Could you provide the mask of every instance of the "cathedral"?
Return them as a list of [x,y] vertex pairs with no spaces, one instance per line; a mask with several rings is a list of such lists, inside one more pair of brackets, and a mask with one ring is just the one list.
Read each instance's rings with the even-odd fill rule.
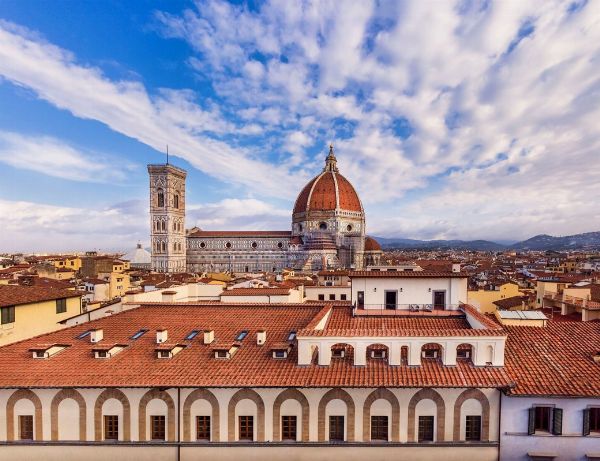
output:
[[214,272],[219,271],[242,272],[276,272],[286,268],[307,271],[344,268],[351,269],[361,269],[368,265],[378,265],[382,252],[380,246],[373,238],[366,236],[366,222],[363,206],[352,184],[339,173],[333,147],[331,145],[322,172],[308,182],[297,197],[292,214],[291,231],[212,231],[196,228],[185,230],[185,191],[186,171],[170,164],[148,165],[150,184],[151,256],[152,270],[159,272]]

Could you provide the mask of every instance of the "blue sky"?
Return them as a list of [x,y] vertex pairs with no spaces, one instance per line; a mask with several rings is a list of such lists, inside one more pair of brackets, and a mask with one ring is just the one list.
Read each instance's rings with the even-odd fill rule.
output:
[[211,229],[289,229],[293,201],[304,183],[320,170],[329,143],[334,142],[341,172],[353,182],[366,208],[368,233],[381,236],[515,240],[541,233],[563,235],[600,229],[598,123],[600,116],[600,2],[576,1],[343,2],[254,2],[181,1],[93,2],[4,0],[0,8],[0,215],[0,251],[57,251],[126,248],[148,240],[146,164],[164,161],[165,146],[169,144],[173,162],[188,170],[188,225]]

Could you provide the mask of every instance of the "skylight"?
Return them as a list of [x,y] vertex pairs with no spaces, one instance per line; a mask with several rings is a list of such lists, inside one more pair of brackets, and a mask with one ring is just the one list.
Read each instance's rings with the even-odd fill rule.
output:
[[288,341],[292,341],[296,339],[296,331],[291,331],[288,336],[287,339]]
[[92,330],[88,330],[76,336],[77,339],[82,339],[90,335],[91,331]]
[[248,332],[247,330],[243,330],[237,335],[236,340],[237,341],[241,341],[245,339],[248,334]]
[[150,331],[147,329],[140,329],[139,331],[134,334],[131,338],[132,340],[136,340],[140,338],[142,336],[148,331]]
[[184,338],[187,340],[191,340],[195,338],[199,333],[199,330],[193,330]]

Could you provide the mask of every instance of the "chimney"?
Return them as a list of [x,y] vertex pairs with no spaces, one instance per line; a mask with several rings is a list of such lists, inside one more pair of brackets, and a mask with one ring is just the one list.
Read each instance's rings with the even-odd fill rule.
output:
[[103,339],[103,330],[101,329],[92,329],[90,333],[90,339],[91,343],[97,343]]
[[452,272],[457,273],[461,271],[461,264],[459,263],[452,263]]
[[168,337],[168,333],[167,329],[158,329],[156,335],[156,343],[159,344],[166,342],[166,341]]
[[266,340],[266,330],[262,329],[261,329],[257,331],[257,345],[259,345],[260,346],[265,344]]
[[204,334],[203,343],[206,344],[211,344],[214,340],[214,330],[212,329],[206,329],[205,331],[204,329]]
[[162,302],[166,303],[170,303],[175,302],[175,297],[177,294],[177,292],[173,290],[162,291]]

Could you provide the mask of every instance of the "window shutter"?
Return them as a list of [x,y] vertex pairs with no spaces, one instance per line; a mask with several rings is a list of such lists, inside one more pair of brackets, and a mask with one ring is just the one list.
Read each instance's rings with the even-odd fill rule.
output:
[[528,431],[528,435],[533,435],[535,432],[535,407],[531,407],[530,409],[529,407],[529,412]]
[[586,436],[590,435],[590,409],[588,408],[583,410],[583,427],[582,436]]
[[553,422],[552,433],[555,435],[562,435],[562,422],[563,410],[559,408],[554,408],[553,413],[552,411],[553,417]]

